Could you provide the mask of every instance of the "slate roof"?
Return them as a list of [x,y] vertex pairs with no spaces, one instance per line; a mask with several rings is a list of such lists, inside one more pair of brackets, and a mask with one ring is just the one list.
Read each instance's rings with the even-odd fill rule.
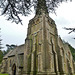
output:
[[24,53],[25,45],[23,44],[24,45],[17,46],[13,51],[10,55],[9,53],[9,57],[14,56],[17,54],[23,54]]

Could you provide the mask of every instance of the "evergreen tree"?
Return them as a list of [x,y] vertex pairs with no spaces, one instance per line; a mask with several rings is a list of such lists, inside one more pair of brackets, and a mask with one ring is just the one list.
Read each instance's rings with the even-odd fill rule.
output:
[[[2,47],[2,43],[1,42],[2,42],[1,35],[2,34],[0,34],[0,49],[4,48]],[[1,33],[1,29],[0,27],[0,33]]]
[[[12,20],[13,22],[19,23],[20,22],[22,24],[21,20],[22,21],[20,16],[20,14],[26,16],[31,12],[31,8],[34,7],[35,10],[35,12],[39,12],[37,10],[39,8],[39,9],[45,9],[45,11],[47,11],[47,12],[55,12],[55,7],[58,7],[59,3],[62,3],[64,1],[66,2],[66,1],[71,1],[71,0],[0,0],[0,7],[2,9],[2,15],[8,15],[8,19],[7,20]],[[46,4],[46,5],[45,4]],[[44,6],[45,5],[45,6]]]
[[0,64],[2,61],[3,57],[3,53],[0,49]]
[[18,46],[11,44],[13,45],[10,45],[6,44],[7,50],[3,50],[3,55],[5,56],[10,50],[14,50],[15,46],[16,47]]
[[72,55],[75,62],[75,48],[73,48],[67,41],[66,43],[63,39],[63,43],[68,45],[72,54]]
[[[65,28],[67,27],[63,28],[70,31],[68,34],[73,33],[71,32],[75,32],[75,28]],[[74,38],[75,40],[75,37]]]
[[75,50],[68,42],[68,45],[71,51],[74,61],[75,61]]

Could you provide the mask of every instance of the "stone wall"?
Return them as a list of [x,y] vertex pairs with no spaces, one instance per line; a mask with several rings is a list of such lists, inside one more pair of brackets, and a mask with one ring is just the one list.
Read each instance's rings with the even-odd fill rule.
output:
[[2,66],[0,70],[2,71],[0,72],[5,72],[11,75],[14,73],[17,75],[70,75],[74,74],[75,70],[75,63],[74,63],[72,55],[68,46],[69,45],[64,44],[61,38],[59,37],[58,36],[56,25],[54,21],[50,18],[48,14],[42,13],[41,15],[37,15],[31,20],[30,21],[28,26],[27,37],[25,41],[25,44],[20,46],[16,47],[11,53],[7,54],[2,62],[2,63],[1,67]]
[[24,60],[24,73],[25,75],[29,74],[34,75],[39,75],[37,74],[42,75],[46,74],[51,75],[57,75],[55,74],[59,75],[59,74],[63,75],[70,74],[74,73],[73,65],[73,61],[72,63],[73,59],[71,53],[68,46],[65,49],[66,44],[65,47],[62,41],[58,36],[57,29],[54,21],[47,15],[43,13],[44,14],[37,16],[39,15],[35,16],[32,20],[30,20],[28,27],[28,31],[27,38],[25,42]]

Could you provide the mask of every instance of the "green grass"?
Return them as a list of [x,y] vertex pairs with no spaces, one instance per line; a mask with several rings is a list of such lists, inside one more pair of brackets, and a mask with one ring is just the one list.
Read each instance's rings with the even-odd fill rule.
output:
[[[0,74],[1,75],[9,75],[7,74]],[[73,75],[75,75],[74,73]]]
[[1,74],[0,72],[0,75],[9,75],[7,74]]

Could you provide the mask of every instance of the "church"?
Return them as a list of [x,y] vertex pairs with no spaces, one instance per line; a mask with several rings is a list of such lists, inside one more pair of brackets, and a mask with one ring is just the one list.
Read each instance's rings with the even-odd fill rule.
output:
[[[7,54],[4,57],[1,65],[0,66],[0,72],[3,73],[8,73],[10,75],[73,75],[75,72],[75,63],[72,56],[71,52],[67,44],[63,43],[62,39],[58,36],[57,28],[55,22],[52,18],[49,17],[49,13],[44,9],[40,8],[37,7],[37,9],[35,17],[29,21],[27,33],[27,38],[25,39],[25,43],[19,46],[18,46],[12,50]],[[44,5],[43,7],[45,7]]]

